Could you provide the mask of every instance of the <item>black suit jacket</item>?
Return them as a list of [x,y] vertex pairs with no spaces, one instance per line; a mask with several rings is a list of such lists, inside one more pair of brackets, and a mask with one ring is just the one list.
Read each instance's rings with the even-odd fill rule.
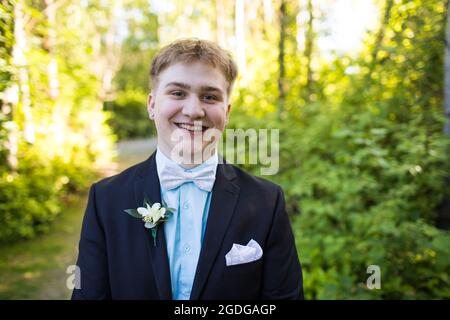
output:
[[[218,164],[207,224],[191,293],[191,300],[207,299],[303,299],[302,273],[289,220],[285,210],[283,193],[280,187],[266,180],[254,177],[231,164]],[[170,272],[163,225],[159,226],[157,234],[157,247],[154,246],[150,230],[145,228],[143,222],[126,214],[125,209],[143,206],[144,194],[149,197],[150,202],[161,202],[159,180],[156,168],[155,153],[146,160],[115,176],[104,179],[91,186],[80,238],[77,264],[80,269],[81,288],[73,290],[72,299],[172,299]],[[238,265],[226,266],[225,257],[234,243],[245,245],[252,239],[257,240],[263,251],[263,257],[256,261]]]

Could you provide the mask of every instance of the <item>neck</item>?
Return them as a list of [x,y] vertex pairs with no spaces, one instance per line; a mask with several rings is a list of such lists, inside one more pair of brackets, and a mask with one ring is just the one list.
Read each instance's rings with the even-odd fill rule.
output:
[[158,150],[164,154],[168,159],[170,159],[185,169],[191,169],[196,167],[207,161],[209,159],[216,154],[217,150],[216,148],[212,149],[211,152],[205,152],[193,153],[189,154],[186,156],[179,156],[174,159],[171,155],[171,153],[163,149],[158,147]]

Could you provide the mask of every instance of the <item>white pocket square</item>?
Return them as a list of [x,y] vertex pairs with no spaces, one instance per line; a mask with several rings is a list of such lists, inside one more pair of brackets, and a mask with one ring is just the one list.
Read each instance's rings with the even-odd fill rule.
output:
[[260,246],[255,240],[251,239],[247,245],[240,245],[234,243],[230,251],[225,256],[226,261],[226,265],[228,266],[246,263],[250,262],[255,261],[261,258],[263,254],[262,248]]

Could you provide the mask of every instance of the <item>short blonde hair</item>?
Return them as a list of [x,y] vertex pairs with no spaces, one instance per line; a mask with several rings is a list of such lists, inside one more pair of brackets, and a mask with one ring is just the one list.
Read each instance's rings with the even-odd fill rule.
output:
[[221,71],[228,83],[227,94],[229,95],[230,93],[238,72],[237,66],[231,54],[212,41],[204,40],[193,38],[178,40],[162,48],[153,59],[150,70],[150,75],[153,88],[157,85],[159,74],[170,66],[180,62],[187,63],[197,62],[198,61],[206,63],[212,67],[217,68]]

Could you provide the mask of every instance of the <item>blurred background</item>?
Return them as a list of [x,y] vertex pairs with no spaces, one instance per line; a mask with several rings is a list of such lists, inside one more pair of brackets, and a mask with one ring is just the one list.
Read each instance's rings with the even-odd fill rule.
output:
[[[304,289],[306,299],[450,299],[450,293],[450,155],[450,77],[450,64],[444,65],[449,56],[448,0],[146,0],[1,0],[0,8],[0,299],[68,299],[71,293],[67,286],[67,268],[76,262],[78,240],[89,187],[93,182],[147,158],[155,148],[155,129],[146,115],[146,97],[149,91],[148,71],[152,57],[158,48],[178,38],[197,37],[216,41],[235,55],[240,72],[233,94],[230,128],[280,128],[280,171],[275,175],[266,177],[283,186],[304,274]],[[382,288],[369,290],[366,284],[370,264],[380,266]],[[259,175],[259,165],[241,165],[244,169]]]

